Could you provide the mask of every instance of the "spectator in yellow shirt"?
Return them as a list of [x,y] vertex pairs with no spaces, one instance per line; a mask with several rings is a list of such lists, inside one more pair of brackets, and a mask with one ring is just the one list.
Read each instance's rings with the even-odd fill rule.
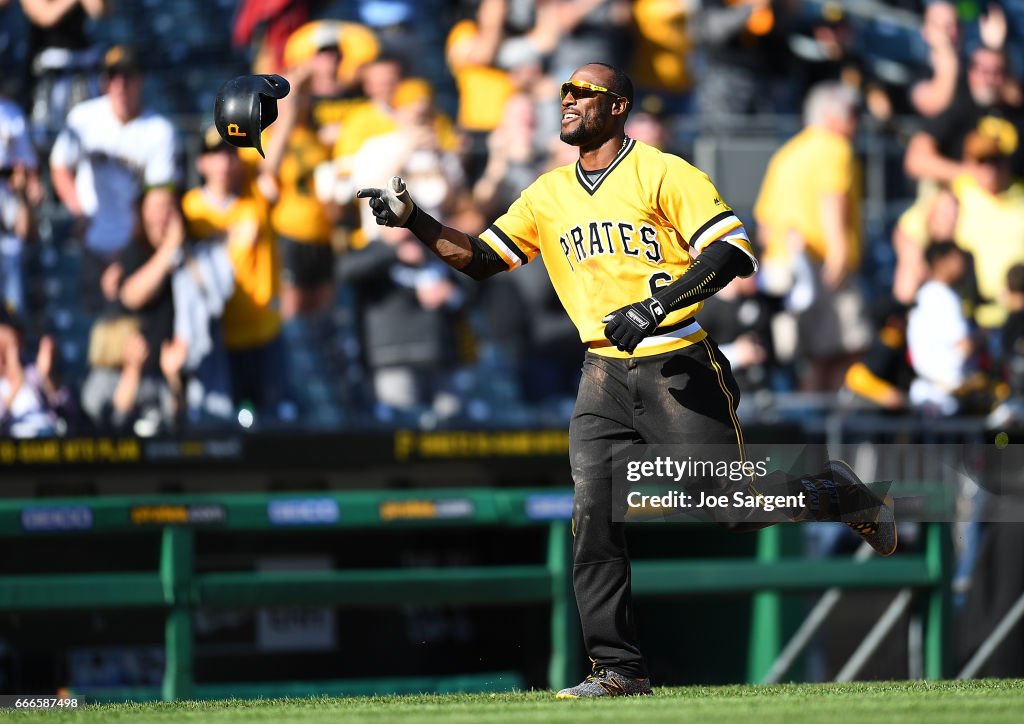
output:
[[448,66],[454,77],[459,92],[459,107],[457,121],[459,128],[470,133],[485,133],[493,130],[501,123],[505,102],[514,90],[507,72],[497,67],[494,63],[504,35],[504,20],[507,0],[482,0],[474,17],[467,17],[455,23],[448,34],[446,42],[446,55]]
[[809,367],[802,379],[802,386],[809,391],[837,390],[853,355],[867,347],[870,333],[856,276],[861,256],[860,169],[851,143],[857,129],[857,94],[853,89],[838,83],[822,83],[810,90],[805,104],[805,128],[773,154],[754,211],[765,252],[761,266],[770,290],[786,294],[789,308],[796,316],[800,355],[809,361]]
[[182,204],[189,237],[198,241],[224,238],[235,275],[235,290],[225,309],[222,320],[231,369],[233,402],[238,406],[248,400],[257,410],[275,416],[288,395],[286,360],[281,335],[281,316],[277,308],[280,272],[274,238],[269,228],[268,212],[265,201],[243,191],[243,165],[237,151],[223,142],[212,126],[202,136],[200,152],[195,163],[204,183],[186,192]]
[[1006,281],[1008,272],[1015,264],[1024,263],[1024,183],[1014,178],[1011,171],[1009,156],[1001,150],[998,138],[972,131],[964,142],[964,171],[954,179],[951,186],[958,207],[953,238],[959,246],[973,255],[975,276],[982,301],[973,314],[981,328],[996,330],[1002,327],[1007,317],[1006,296]]
[[316,61],[315,57],[290,73],[292,93],[280,103],[279,120],[270,129],[265,161],[257,180],[260,192],[271,204],[270,219],[272,228],[277,237],[282,256],[281,312],[284,318],[321,313],[328,308],[333,297],[334,255],[331,243],[333,226],[338,217],[337,207],[317,191],[317,170],[330,159],[329,150],[321,143],[311,118],[313,97],[311,80]]
[[457,87],[459,100],[457,126],[465,136],[466,170],[471,180],[479,179],[487,162],[487,136],[502,123],[506,105],[514,90],[514,85],[507,71],[496,66],[495,62],[501,43],[505,37],[504,26],[507,2],[503,0],[482,0],[477,9],[453,25],[446,38],[446,58]]
[[661,0],[635,0],[633,5],[634,43],[632,70],[630,74],[637,86],[638,98],[650,94],[657,96],[668,112],[674,113],[686,110],[691,84],[691,79],[687,61],[693,46],[693,41],[689,31],[689,12],[685,3],[665,2]]
[[[411,79],[406,82],[402,66],[396,58],[382,55],[364,67],[363,84],[367,99],[348,116],[344,130],[340,135],[333,151],[336,167],[341,176],[348,177],[352,172],[351,163],[355,154],[369,138],[394,132],[398,126],[395,117],[396,103],[401,104],[403,94],[407,92],[419,93],[423,80]],[[447,151],[455,151],[457,146],[453,123],[446,115],[437,113],[434,124],[442,148]]]

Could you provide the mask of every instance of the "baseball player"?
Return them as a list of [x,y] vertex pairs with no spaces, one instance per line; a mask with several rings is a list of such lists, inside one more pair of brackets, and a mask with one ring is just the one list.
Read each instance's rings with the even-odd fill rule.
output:
[[[359,188],[356,196],[367,199],[379,225],[406,227],[442,260],[478,281],[542,257],[557,293],[588,349],[570,429],[570,459],[574,485],[574,586],[592,672],[579,685],[559,691],[558,698],[651,694],[651,685],[635,632],[624,524],[612,522],[612,447],[620,442],[734,446],[741,457],[744,443],[736,412],[739,392],[727,361],[695,319],[703,301],[737,276],[749,276],[758,265],[743,225],[704,174],[683,160],[625,136],[624,125],[633,103],[633,84],[623,72],[600,62],[581,66],[561,87],[561,140],[579,148],[579,162],[542,174],[479,238],[443,225],[415,205],[402,179],[394,177],[387,188]],[[793,490],[808,492],[806,508],[791,511],[789,519],[844,520],[884,556],[895,551],[896,533],[891,510],[840,461],[830,461],[822,474],[785,483]],[[766,525],[751,523],[732,527],[748,529]]]

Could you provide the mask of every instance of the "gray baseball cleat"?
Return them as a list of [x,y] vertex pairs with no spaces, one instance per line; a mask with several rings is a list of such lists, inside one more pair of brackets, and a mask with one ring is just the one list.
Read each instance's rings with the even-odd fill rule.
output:
[[[840,488],[841,494],[845,499],[840,505],[842,521],[861,536],[879,555],[886,556],[892,555],[897,547],[897,533],[891,496],[879,497],[864,484],[848,464],[840,460],[829,460],[828,468],[833,480]],[[845,502],[849,507],[849,512],[843,510]]]
[[608,696],[628,696],[651,695],[652,691],[649,678],[632,678],[608,669],[600,669],[589,675],[579,684],[573,687],[560,690],[555,697],[560,699],[590,698]]

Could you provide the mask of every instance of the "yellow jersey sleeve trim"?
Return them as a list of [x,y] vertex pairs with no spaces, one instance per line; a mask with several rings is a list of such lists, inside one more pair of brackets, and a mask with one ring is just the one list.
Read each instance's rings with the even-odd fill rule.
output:
[[732,231],[721,237],[720,240],[733,246],[741,251],[750,259],[753,268],[749,274],[743,276],[742,278],[747,278],[758,271],[758,262],[744,227],[740,226],[739,228]]
[[492,225],[481,234],[480,238],[505,260],[510,270],[527,263],[529,258],[519,248],[512,239],[496,226]]
[[704,223],[693,235],[689,244],[698,251],[702,250],[708,243],[722,237],[737,228],[742,228],[742,223],[731,210],[721,212]]

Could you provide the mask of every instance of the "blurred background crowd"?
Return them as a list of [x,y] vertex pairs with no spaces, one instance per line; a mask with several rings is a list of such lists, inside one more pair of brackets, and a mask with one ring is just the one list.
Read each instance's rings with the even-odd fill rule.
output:
[[[745,392],[741,412],[748,421],[838,405],[938,417],[984,415],[1000,426],[1020,418],[1024,388],[1024,117],[1024,1],[817,0],[0,0],[0,394],[0,434],[18,437],[113,431],[144,435],[209,428],[564,425],[571,409],[583,350],[539,263],[476,285],[458,277],[404,230],[378,228],[353,191],[402,174],[419,204],[451,225],[478,234],[543,171],[575,160],[576,150],[558,141],[558,86],[578,66],[596,59],[626,68],[638,89],[627,134],[686,158],[708,172],[755,238],[763,264],[756,278],[737,280],[707,303],[700,322],[723,347]],[[214,96],[224,80],[249,71],[282,73],[293,87],[264,139],[265,158],[226,146],[210,126]]]

